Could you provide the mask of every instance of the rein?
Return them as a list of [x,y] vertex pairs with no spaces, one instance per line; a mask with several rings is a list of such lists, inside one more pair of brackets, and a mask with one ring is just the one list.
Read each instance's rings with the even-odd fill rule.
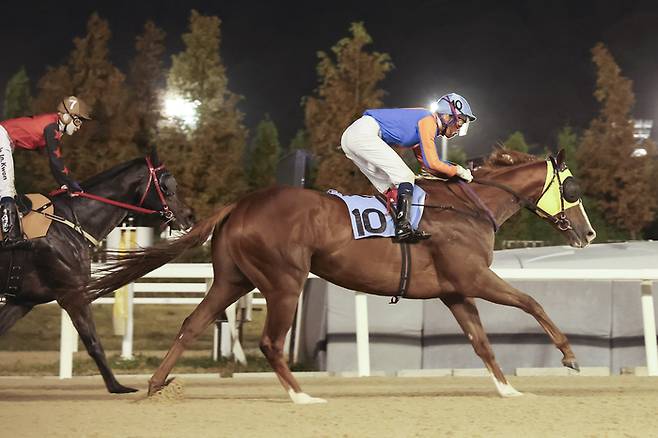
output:
[[[541,218],[545,218],[555,225],[561,231],[573,230],[573,228],[565,212],[563,190],[563,183],[559,175],[558,166],[553,162],[553,176],[550,182],[542,192],[536,202],[533,201],[521,195],[516,191],[505,185],[494,181],[477,179],[473,179],[473,183],[494,187],[504,191],[514,196],[521,205]],[[554,215],[547,212],[538,205],[543,196],[547,193],[556,180],[559,186],[560,198],[560,212]]]
[[[174,216],[167,203],[157,176],[157,172],[165,169],[164,163],[157,167],[154,167],[149,157],[145,157],[149,171],[149,178],[143,195],[138,205],[134,205],[85,192],[71,192],[71,197],[81,197],[101,202],[110,205],[143,214],[160,214],[165,218],[167,223],[173,220]],[[143,204],[150,190],[152,184],[155,188],[163,208],[162,210],[155,210],[142,207]],[[56,196],[66,192],[63,188],[50,193],[51,196]]]
[[[460,180],[458,183],[467,196],[479,209],[485,213],[488,220],[491,224],[495,233],[498,231],[499,227],[492,212],[480,198],[467,184]],[[457,213],[472,217],[476,219],[482,219],[482,215],[476,211],[459,209],[449,204],[440,204],[436,205],[422,204],[411,204],[414,206],[420,206],[426,208],[432,208],[453,211]]]
[[[574,229],[565,213],[565,206],[563,182],[559,174],[559,169],[555,160],[551,157],[553,171],[553,175],[551,181],[542,192],[536,202],[533,201],[523,196],[508,186],[494,181],[478,179],[474,178],[472,182],[482,185],[494,187],[504,191],[514,196],[521,205],[541,218],[546,219],[556,226],[560,231],[566,231]],[[477,207],[486,214],[487,218],[491,223],[495,232],[498,232],[499,227],[492,212],[489,208],[469,185],[462,181],[457,182],[464,192]],[[560,211],[554,215],[549,213],[538,205],[542,198],[556,181],[559,186],[560,200]],[[482,218],[478,212],[457,209],[452,205],[438,204],[440,205],[434,205],[412,204],[415,206],[422,206],[425,208],[433,208],[449,210],[476,218]]]
[[[138,205],[134,205],[104,197],[85,192],[70,192],[71,197],[80,197],[93,200],[134,212],[144,214],[159,214],[166,219],[165,224],[174,220],[174,215],[169,207],[163,192],[160,181],[157,176],[157,172],[165,170],[164,163],[157,167],[153,166],[151,159],[147,156],[145,158],[149,171],[149,176],[144,193]],[[74,223],[63,217],[43,212],[43,208],[32,211],[41,214],[50,219],[68,226],[80,234],[88,240],[95,246],[99,246],[100,241],[84,230],[80,225],[74,210],[71,205],[71,210],[76,223]],[[153,184],[162,206],[162,210],[147,209],[142,206]],[[64,189],[59,189],[50,193],[50,196],[57,196],[68,191]],[[44,205],[48,207],[51,203]]]

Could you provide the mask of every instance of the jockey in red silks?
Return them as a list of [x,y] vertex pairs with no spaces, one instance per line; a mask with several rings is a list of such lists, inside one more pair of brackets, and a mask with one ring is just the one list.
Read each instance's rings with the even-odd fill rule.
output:
[[430,237],[429,233],[413,229],[410,222],[410,213],[415,175],[394,150],[389,146],[397,146],[405,148],[417,147],[420,151],[419,157],[428,170],[438,172],[448,177],[457,176],[468,182],[472,181],[471,171],[459,165],[454,165],[441,160],[435,143],[436,137],[440,135],[450,138],[458,134],[465,135],[470,122],[476,119],[467,100],[454,92],[443,96],[437,101],[432,111],[420,108],[372,109],[365,111],[362,117],[350,125],[342,135],[341,146],[347,157],[353,161],[371,182],[379,192],[383,193],[392,188],[397,187],[398,193],[395,237],[397,241],[413,243]]
[[52,173],[60,186],[72,192],[81,191],[80,185],[72,178],[68,169],[61,160],[61,148],[60,139],[64,132],[71,136],[82,126],[82,120],[91,120],[89,107],[81,100],[74,96],[69,96],[61,100],[55,113],[11,119],[0,122],[0,223],[3,234],[3,244],[7,245],[20,242],[23,238],[15,197],[13,150],[17,148],[32,150],[47,149]]

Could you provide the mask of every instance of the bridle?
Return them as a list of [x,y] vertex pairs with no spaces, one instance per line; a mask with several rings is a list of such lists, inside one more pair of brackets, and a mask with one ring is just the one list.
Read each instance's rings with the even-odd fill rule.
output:
[[[543,190],[536,202],[520,194],[506,185],[492,181],[473,178],[473,182],[482,185],[495,187],[513,195],[522,206],[531,211],[538,216],[549,221],[561,231],[573,230],[571,223],[566,214],[565,201],[565,183],[572,177],[568,177],[563,181],[560,175],[560,171],[566,169],[566,167],[560,168],[553,156],[546,160],[547,166],[549,159],[552,165],[553,173],[550,181]],[[550,214],[538,205],[556,181],[559,187],[560,199],[560,211],[555,214]],[[571,201],[567,199],[568,202],[575,202],[576,200]],[[574,180],[572,184],[576,184]]]
[[[165,194],[174,194],[164,190],[163,190],[162,178],[171,175],[165,171],[164,163],[155,168],[149,156],[145,157],[149,172],[149,175],[146,187],[138,205],[134,205],[122,202],[85,192],[72,192],[70,196],[86,198],[94,200],[128,210],[143,214],[160,214],[165,220],[165,225],[176,219],[166,200]],[[142,207],[153,185],[161,204],[162,209],[156,210]],[[51,193],[51,195],[57,195],[66,191],[61,189]],[[162,172],[159,177],[157,172]]]
[[[161,214],[166,220],[166,224],[174,220],[174,215],[168,204],[164,193],[162,180],[164,177],[169,175],[166,171],[164,164],[160,164],[156,169],[153,165],[149,156],[145,157],[149,171],[149,176],[145,190],[138,206],[141,208],[149,192],[152,184],[154,187],[161,204],[162,210],[152,212]],[[162,171],[162,173],[158,179],[157,171]],[[169,191],[168,195],[174,194]]]

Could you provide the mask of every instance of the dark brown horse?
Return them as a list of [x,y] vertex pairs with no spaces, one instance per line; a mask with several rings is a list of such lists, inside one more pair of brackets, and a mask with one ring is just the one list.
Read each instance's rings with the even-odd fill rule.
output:
[[[150,380],[149,395],[161,389],[180,355],[227,306],[256,286],[267,300],[267,315],[260,347],[287,392],[295,403],[323,402],[304,393],[290,371],[283,354],[284,339],[293,319],[298,298],[309,272],[345,288],[386,296],[398,295],[401,250],[391,239],[379,238],[354,240],[347,210],[342,200],[332,195],[309,190],[279,187],[253,193],[234,204],[223,207],[213,216],[199,223],[185,236],[167,246],[132,253],[116,265],[114,272],[92,283],[89,298],[95,299],[163,264],[185,249],[203,243],[212,232],[212,256],[215,280],[206,297],[184,322],[171,348]],[[476,184],[423,180],[418,183],[427,191],[426,207],[420,227],[432,233],[431,239],[412,246],[412,275],[406,298],[413,299],[440,298],[450,309],[490,373],[501,396],[521,395],[507,381],[498,364],[479,318],[474,297],[519,308],[535,317],[555,345],[563,354],[563,365],[577,370],[578,366],[567,338],[554,324],[535,300],[502,280],[489,267],[493,258],[494,230],[492,223],[501,224],[520,209],[522,204],[544,217],[562,233],[573,247],[583,247],[596,237],[578,197],[574,178],[569,179],[563,153],[544,161],[523,153],[500,150],[493,153],[485,166],[475,171]],[[556,204],[557,210],[549,212]]]
[[91,241],[100,241],[113,229],[122,222],[130,209],[160,217],[162,221],[174,221],[172,225],[184,228],[191,226],[191,211],[178,199],[174,177],[159,162],[154,151],[150,157],[136,159],[116,166],[82,183],[85,194],[70,197],[64,193],[51,197],[55,215],[71,224],[78,223],[88,237],[62,223],[53,222],[46,236],[31,240],[29,247],[16,249],[14,253],[7,249],[0,250],[0,279],[3,285],[8,284],[9,267],[19,256],[21,261],[22,283],[17,293],[6,296],[6,302],[0,309],[0,336],[6,332],[35,306],[55,300],[67,311],[89,354],[97,364],[109,393],[123,393],[137,391],[119,383],[110,369],[102,346],[97,334],[90,306],[83,293],[90,278],[91,254]]

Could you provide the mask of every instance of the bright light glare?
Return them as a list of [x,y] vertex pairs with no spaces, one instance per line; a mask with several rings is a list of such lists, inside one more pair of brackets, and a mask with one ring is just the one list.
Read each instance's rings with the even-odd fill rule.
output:
[[642,157],[648,156],[647,155],[648,153],[646,149],[644,148],[637,148],[632,152],[631,157],[635,158]]
[[195,126],[198,118],[197,109],[200,103],[199,101],[191,101],[175,94],[167,94],[164,99],[163,112],[166,117],[172,119],[179,119],[186,125],[191,127]]
[[430,102],[429,108],[432,113],[436,112],[438,109],[438,102],[434,101],[431,104]]

